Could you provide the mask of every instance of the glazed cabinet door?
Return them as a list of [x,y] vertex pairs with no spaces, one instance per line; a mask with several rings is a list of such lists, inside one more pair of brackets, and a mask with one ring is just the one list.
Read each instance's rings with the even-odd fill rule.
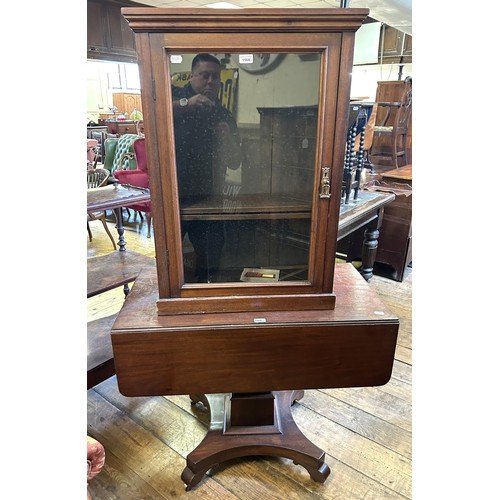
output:
[[[159,284],[158,310],[161,315],[200,312],[234,312],[248,310],[326,309],[334,307],[333,278],[349,100],[354,30],[323,33],[320,29],[306,27],[308,33],[294,33],[285,21],[276,32],[256,33],[236,29],[207,30],[205,26],[202,32],[136,33],[145,121],[148,131],[148,160],[153,205],[156,210],[157,260]],[[216,87],[199,87],[218,104],[193,114],[179,112],[179,99],[193,96],[193,88],[204,78]],[[220,74],[210,66],[200,66],[195,57],[201,53],[214,55],[220,62]]]

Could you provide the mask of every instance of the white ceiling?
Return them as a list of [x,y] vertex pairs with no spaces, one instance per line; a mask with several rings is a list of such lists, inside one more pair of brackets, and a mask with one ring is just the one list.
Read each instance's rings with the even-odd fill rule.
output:
[[[408,34],[412,35],[412,0],[347,0],[350,8],[369,8],[371,17]],[[235,6],[243,8],[337,8],[340,6],[340,0],[227,0],[227,2]],[[210,4],[216,3],[220,3],[219,0],[135,0],[139,3],[156,7],[165,7],[194,8],[205,7]]]

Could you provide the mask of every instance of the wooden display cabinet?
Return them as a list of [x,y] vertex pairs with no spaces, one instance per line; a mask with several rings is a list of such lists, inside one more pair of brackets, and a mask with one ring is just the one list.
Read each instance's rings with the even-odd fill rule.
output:
[[[145,127],[148,131],[147,151],[154,218],[159,293],[158,312],[165,315],[256,310],[329,309],[335,306],[334,267],[349,101],[354,35],[367,13],[367,9],[246,9],[242,12],[218,10],[214,12],[180,9],[126,9],[122,11],[135,34],[142,85],[142,99]],[[309,151],[295,177],[291,177],[292,167],[285,173],[282,159],[266,158],[265,144],[261,147],[261,167],[273,181],[250,193],[243,184],[237,198],[229,180],[221,191],[198,199],[180,200],[176,159],[171,77],[177,70],[178,61],[188,60],[200,52],[223,53],[240,63],[238,106],[245,107],[250,120],[260,122],[259,109],[272,102],[288,108],[317,107],[317,116],[312,116],[317,133],[308,140],[307,134],[294,140],[309,141]],[[267,248],[277,248],[284,262],[250,258],[247,265],[234,269],[222,257],[221,264],[204,284],[190,278],[188,268],[192,267],[193,251],[185,238],[183,247],[183,222],[219,220],[229,227],[237,221],[249,236],[244,250],[254,247],[265,252]],[[263,76],[244,70],[243,56],[282,53],[283,61]],[[297,263],[293,262],[294,241],[293,226],[298,219],[307,227],[309,235],[305,258],[300,251]],[[280,280],[263,282],[241,282],[245,269],[260,269],[274,269]],[[305,270],[299,279],[281,280],[291,270]],[[308,84],[306,91],[296,80],[305,71]],[[243,115],[242,109],[237,109],[237,116]],[[229,199],[223,190],[233,193]],[[203,184],[205,179],[192,180]],[[203,257],[196,255],[198,263]]]
[[[379,386],[390,380],[399,324],[351,264],[335,270],[335,264],[355,33],[368,13],[368,9],[245,9],[241,10],[126,8],[121,11],[134,31],[140,72],[155,241],[157,270],[141,273],[113,327],[112,342],[119,391],[126,396],[185,394],[211,408],[211,426],[206,438],[188,457],[182,477],[189,490],[198,483],[209,468],[228,459],[251,455],[284,456],[305,467],[314,481],[324,482],[330,472],[323,452],[306,438],[293,420],[290,407],[309,388]],[[191,163],[184,161],[185,136],[178,133],[184,122],[175,115],[178,97],[171,85],[171,75],[189,65],[197,53],[217,54],[225,64],[236,63],[239,68],[235,111],[236,125],[258,131],[237,156],[226,132],[224,147],[201,150],[210,152],[210,170],[192,175],[196,148],[189,149]],[[206,254],[200,251],[193,229],[202,227]],[[197,130],[197,139],[212,130],[206,123]],[[214,81],[215,69],[201,77]],[[214,119],[213,134],[221,133]],[[198,272],[204,264],[208,274]],[[231,139],[238,135],[229,129]]]

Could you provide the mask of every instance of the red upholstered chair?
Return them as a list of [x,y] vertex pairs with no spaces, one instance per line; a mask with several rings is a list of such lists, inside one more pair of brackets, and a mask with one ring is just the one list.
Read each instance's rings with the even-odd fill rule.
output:
[[[114,171],[113,176],[122,184],[127,184],[144,188],[149,188],[149,179],[147,165],[146,153],[145,138],[139,138],[134,141],[133,146],[136,159],[137,168],[134,170],[119,169]],[[147,228],[147,237],[150,238],[151,224],[151,206],[150,202],[128,205],[125,208],[134,210],[138,212],[146,212]]]
[[[102,444],[93,438],[87,435],[87,484],[101,471],[104,466],[105,462],[105,450]],[[89,492],[87,490],[87,499],[90,500],[92,498]]]
[[91,168],[92,169],[96,168],[96,165],[98,157],[98,141],[95,139],[87,139],[87,168]]

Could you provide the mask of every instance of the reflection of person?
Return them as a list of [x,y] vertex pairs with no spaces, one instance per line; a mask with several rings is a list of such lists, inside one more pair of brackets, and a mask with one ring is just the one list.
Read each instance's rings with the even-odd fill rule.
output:
[[[188,198],[221,194],[227,168],[234,169],[238,168],[241,160],[240,141],[236,123],[231,113],[220,105],[218,98],[221,83],[220,78],[221,69],[219,60],[209,54],[198,54],[193,60],[188,84],[182,88],[172,86],[178,186],[181,206]],[[182,237],[187,233],[197,256],[196,276],[199,282],[210,281],[210,276],[218,267],[224,240],[224,227],[222,221],[182,221]]]

